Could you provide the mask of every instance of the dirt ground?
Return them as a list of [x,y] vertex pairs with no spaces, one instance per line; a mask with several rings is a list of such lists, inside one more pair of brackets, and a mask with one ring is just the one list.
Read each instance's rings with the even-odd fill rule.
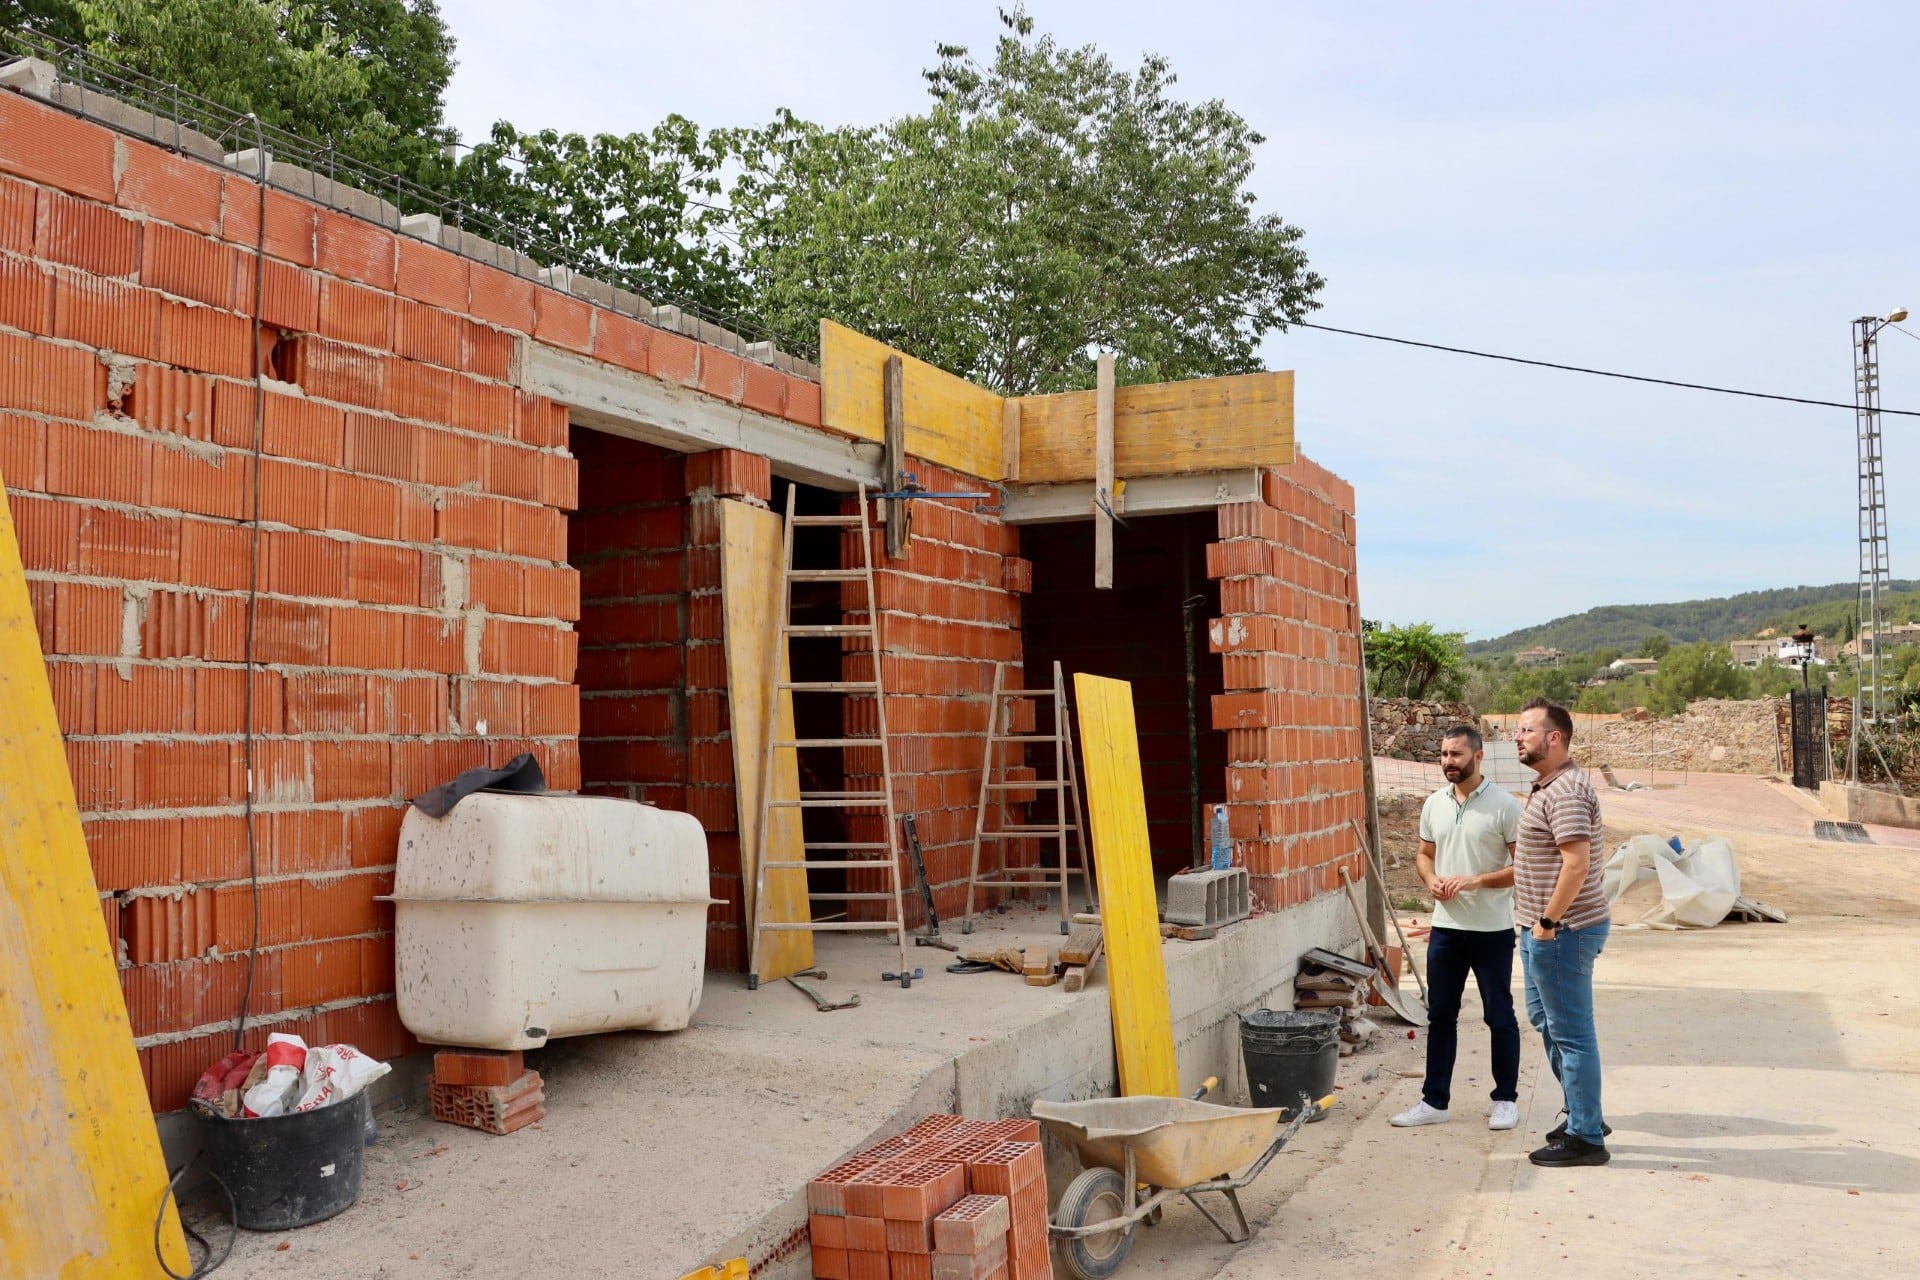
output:
[[[1913,1210],[1920,1191],[1920,1086],[1913,1064],[1920,1049],[1920,964],[1912,948],[1920,912],[1920,833],[1873,828],[1874,845],[1831,844],[1810,838],[1817,807],[1787,786],[1761,778],[1695,776],[1688,786],[1602,795],[1611,845],[1631,834],[1728,835],[1741,859],[1744,892],[1787,911],[1791,923],[1674,932],[1632,928],[1658,893],[1640,885],[1616,905],[1615,930],[1595,978],[1612,1161],[1604,1169],[1541,1170],[1524,1159],[1555,1121],[1561,1098],[1533,1033],[1523,1035],[1520,1131],[1486,1130],[1487,1047],[1469,991],[1451,1124],[1414,1130],[1392,1130],[1386,1118],[1419,1098],[1420,1042],[1343,1064],[1340,1142],[1306,1147],[1260,1206],[1260,1229],[1251,1243],[1139,1274],[1236,1280],[1302,1275],[1491,1276],[1799,1276],[1850,1270],[1905,1274],[1920,1233]],[[1209,1230],[1194,1214],[1168,1214],[1167,1228]]]

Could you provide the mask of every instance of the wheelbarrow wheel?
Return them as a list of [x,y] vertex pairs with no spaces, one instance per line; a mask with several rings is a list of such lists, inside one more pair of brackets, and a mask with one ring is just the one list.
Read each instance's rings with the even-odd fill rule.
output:
[[1113,1230],[1100,1235],[1061,1240],[1061,1251],[1064,1268],[1077,1280],[1103,1280],[1114,1275],[1127,1258],[1133,1241],[1135,1223],[1125,1222],[1129,1209],[1124,1179],[1119,1172],[1106,1168],[1092,1168],[1082,1173],[1069,1184],[1057,1207],[1056,1224],[1070,1228],[1092,1227],[1107,1222],[1117,1223]]

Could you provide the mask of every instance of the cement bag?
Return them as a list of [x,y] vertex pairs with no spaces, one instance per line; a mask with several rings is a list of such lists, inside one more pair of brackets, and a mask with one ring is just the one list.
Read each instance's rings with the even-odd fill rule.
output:
[[305,1089],[293,1111],[304,1112],[350,1098],[391,1071],[390,1065],[367,1057],[348,1044],[336,1044],[311,1049],[307,1052],[304,1079]]

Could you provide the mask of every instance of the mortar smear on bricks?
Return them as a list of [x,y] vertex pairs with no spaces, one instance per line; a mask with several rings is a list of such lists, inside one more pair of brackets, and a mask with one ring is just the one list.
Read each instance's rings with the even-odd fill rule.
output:
[[[245,817],[250,726],[260,929],[249,1036],[285,1029],[387,1058],[416,1048],[393,1012],[391,877],[404,801],[467,768],[533,751],[554,787],[626,796],[692,812],[709,831],[713,888],[708,965],[738,971],[746,958],[720,570],[720,503],[732,501],[839,511],[859,482],[883,489],[879,343],[825,325],[820,368],[451,229],[277,163],[263,192],[252,155],[217,162],[200,134],[169,150],[139,112],[111,128],[26,91],[0,90],[0,462],[123,989],[156,1111],[179,1108],[197,1075],[229,1047],[255,916]],[[1119,390],[1113,464],[1128,485],[1110,589],[1093,588],[1093,392],[1007,401],[909,359],[907,403],[936,406],[906,423],[906,468],[930,491],[990,491],[993,501],[916,500],[906,557],[875,561],[897,808],[916,817],[940,914],[963,909],[995,663],[1010,664],[1008,684],[1047,685],[1053,664],[1133,682],[1156,867],[1163,875],[1192,862],[1195,806],[1223,802],[1257,902],[1278,911],[1340,889],[1339,867],[1361,872],[1349,822],[1362,814],[1362,723],[1352,487],[1293,451],[1291,374]],[[874,707],[852,699],[829,730],[859,732]],[[846,652],[822,678],[855,678],[869,655]],[[858,563],[846,542],[818,554]]]

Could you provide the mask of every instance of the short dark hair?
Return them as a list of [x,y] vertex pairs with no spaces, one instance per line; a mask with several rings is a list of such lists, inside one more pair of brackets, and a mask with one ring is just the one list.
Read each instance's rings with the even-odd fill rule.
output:
[[1455,723],[1447,728],[1441,735],[1443,740],[1450,739],[1463,738],[1467,740],[1471,749],[1477,752],[1483,749],[1484,745],[1482,735],[1472,726],[1462,723]]
[[1524,704],[1522,711],[1543,710],[1552,727],[1562,734],[1564,743],[1571,746],[1574,736],[1573,723],[1569,712],[1564,708],[1543,697],[1537,697]]

